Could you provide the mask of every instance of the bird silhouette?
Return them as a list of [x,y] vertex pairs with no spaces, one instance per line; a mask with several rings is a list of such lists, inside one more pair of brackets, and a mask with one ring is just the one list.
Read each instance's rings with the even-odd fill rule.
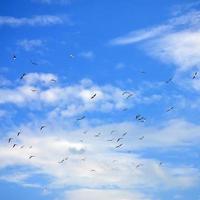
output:
[[83,117],[77,118],[78,121],[85,119],[85,116],[81,116]]
[[122,146],[124,144],[120,144],[115,147],[116,148],[118,148]]
[[18,137],[21,133],[20,130],[17,134]]
[[26,75],[26,73],[23,73],[20,78],[20,80],[24,79],[24,78]]
[[9,138],[8,141],[9,144],[13,139],[14,138]]
[[92,99],[96,97],[96,92],[95,94],[91,96],[91,100]]
[[29,156],[29,159],[36,157],[37,156]]
[[42,131],[46,126],[45,127],[44,125],[40,127],[40,131]]

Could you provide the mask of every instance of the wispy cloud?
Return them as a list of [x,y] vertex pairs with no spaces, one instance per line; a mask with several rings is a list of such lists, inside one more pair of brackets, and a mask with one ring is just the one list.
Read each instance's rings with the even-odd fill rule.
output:
[[81,52],[80,55],[82,57],[86,59],[90,59],[89,60],[93,59],[95,55],[94,55],[93,51],[83,51],[85,52]]
[[200,27],[200,12],[196,11],[192,11],[185,14],[171,18],[166,23],[146,29],[134,31],[124,36],[116,38],[110,41],[110,44],[115,45],[125,45],[137,43],[142,42],[147,53],[155,57],[159,58],[163,61],[168,63],[172,63],[178,66],[179,70],[185,71],[200,66],[200,54],[199,41],[200,31],[199,33]]
[[65,18],[59,16],[51,15],[39,15],[28,18],[26,17],[18,18],[10,16],[0,16],[0,26],[6,25],[9,26],[13,27],[26,26],[24,25],[31,26],[46,26],[59,24],[63,24],[63,23],[68,21],[68,20],[65,16]]
[[45,4],[61,4],[63,5],[67,4],[67,5],[71,3],[73,0],[33,0],[31,1]]
[[19,41],[18,40],[17,45],[21,47],[26,51],[30,51],[35,49],[39,47],[42,47],[44,44],[42,40],[38,39],[34,39],[30,40],[26,39],[24,39]]

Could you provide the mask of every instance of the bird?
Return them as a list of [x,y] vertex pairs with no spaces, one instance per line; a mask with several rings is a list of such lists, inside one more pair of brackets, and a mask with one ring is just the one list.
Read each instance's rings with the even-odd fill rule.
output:
[[37,89],[31,89],[32,92],[37,92]]
[[171,82],[173,78],[170,78],[164,82],[167,84]]
[[20,148],[20,149],[24,148],[24,146],[23,144]]
[[112,130],[110,133],[112,135],[115,131],[116,133],[116,130]]
[[86,117],[84,116],[81,117],[76,119],[79,121],[84,119]]
[[109,139],[106,141],[112,141],[116,138],[111,138],[113,139]]
[[115,147],[116,148],[118,148],[122,146],[124,144],[120,144]]
[[98,137],[102,134],[100,133],[99,133],[94,136],[97,137]]
[[73,59],[74,57],[75,59],[75,56],[71,54],[68,56]]
[[18,144],[13,144],[12,148],[13,148]]
[[127,99],[131,97],[132,96],[134,95],[131,93],[125,98]]
[[52,79],[49,81],[53,82],[56,82],[56,79]]
[[12,56],[12,60],[16,60],[16,58],[17,58],[15,54]]
[[89,170],[92,172],[96,172],[97,171],[93,169]]
[[144,139],[144,136],[141,137],[137,139],[142,140]]
[[17,134],[18,137],[21,133],[20,130]]
[[96,97],[96,93],[93,95],[92,95],[90,99],[92,99]]
[[160,166],[164,163],[160,162],[159,165]]
[[37,65],[35,66],[39,65],[35,62],[31,60],[30,61],[32,65]]
[[117,139],[117,143],[118,142],[122,139],[124,138],[121,137]]
[[135,116],[136,120],[137,120],[141,122],[145,122],[146,120],[146,118],[145,118],[139,114],[137,116],[136,114],[136,118]]
[[124,132],[122,136],[123,137],[128,133],[126,132]]
[[46,126],[45,127],[44,125],[40,127],[41,132]]
[[169,108],[165,111],[168,112],[174,109],[173,105],[172,107]]
[[198,73],[199,72],[195,72],[193,75],[192,79],[195,79],[197,77]]
[[62,160],[58,162],[60,164],[64,162],[65,160],[63,158]]
[[26,73],[23,73],[20,78],[21,81],[26,75]]
[[13,138],[9,138],[8,141],[8,143],[12,142],[10,141],[13,140]]
[[29,156],[29,160],[30,159],[34,157],[37,157],[35,156]]
[[129,92],[128,91],[124,91],[122,94],[123,96],[127,94],[129,94]]
[[135,168],[138,168],[142,166],[143,166],[143,164],[139,164],[135,166],[137,167]]

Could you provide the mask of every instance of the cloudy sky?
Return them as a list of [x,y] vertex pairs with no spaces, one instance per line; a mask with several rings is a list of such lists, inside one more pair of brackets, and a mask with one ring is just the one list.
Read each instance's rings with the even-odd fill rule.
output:
[[153,0],[42,0],[0,0],[0,42],[1,46],[0,61],[0,195],[3,200],[36,200],[183,200],[200,200],[200,47],[200,0]]

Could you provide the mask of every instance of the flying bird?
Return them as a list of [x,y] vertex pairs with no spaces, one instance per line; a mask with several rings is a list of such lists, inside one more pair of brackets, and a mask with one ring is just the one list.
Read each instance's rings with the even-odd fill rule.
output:
[[124,133],[123,133],[122,137],[123,137],[128,133],[126,132]]
[[63,158],[62,160],[58,162],[60,164],[64,162],[65,160]]
[[197,78],[198,72],[195,72],[193,75],[192,79],[193,79]]
[[18,137],[21,133],[20,130],[17,134]]
[[77,118],[78,121],[85,119],[85,116],[81,116],[83,117]]
[[118,148],[122,146],[124,144],[120,144],[115,147],[116,148]]
[[9,138],[8,141],[8,143],[12,142],[10,141],[13,140],[13,138]]
[[98,137],[102,134],[100,133],[99,133],[94,136],[97,137]]
[[37,157],[35,156],[29,156],[29,160],[30,159],[34,157]]
[[35,62],[31,60],[30,61],[32,65],[37,65],[35,66],[39,65]]
[[49,81],[53,82],[56,82],[56,79],[52,79]]
[[117,143],[118,142],[122,139],[124,138],[121,137],[117,139]]
[[92,99],[96,97],[96,93],[93,95],[92,95],[90,99]]
[[46,126],[45,127],[44,125],[40,127],[40,131],[42,131]]
[[175,108],[173,106],[169,108],[165,111],[168,112],[169,112]]
[[137,139],[142,140],[144,139],[144,136],[141,137]]
[[136,114],[136,118],[135,116],[136,120],[137,120],[141,122],[145,122],[146,120],[146,118],[145,118],[139,114],[137,116]]
[[12,60],[16,60],[16,58],[17,58],[15,54],[12,56]]
[[37,92],[39,90],[35,89],[31,89],[32,92]]
[[109,139],[106,141],[112,141],[116,138],[111,138],[113,139]]
[[20,78],[21,81],[26,75],[26,73],[23,73]]
[[164,82],[167,84],[171,82],[173,78],[170,78]]
[[13,148],[18,144],[13,144],[12,148]]
[[143,166],[143,164],[139,164],[135,166],[137,167],[135,168],[138,168],[142,166]]

